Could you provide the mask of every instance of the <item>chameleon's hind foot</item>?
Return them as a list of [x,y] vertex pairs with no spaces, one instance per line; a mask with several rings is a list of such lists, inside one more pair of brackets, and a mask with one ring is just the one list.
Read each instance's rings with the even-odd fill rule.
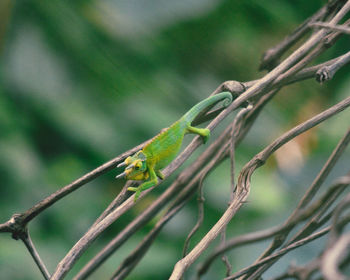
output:
[[208,129],[203,129],[203,133],[199,135],[203,136],[202,137],[204,144],[207,142],[210,136],[210,130]]
[[156,175],[161,179],[164,180],[165,177],[163,173],[159,170],[155,170]]
[[191,126],[187,126],[189,127],[187,128],[188,132],[200,135],[202,137],[204,144],[207,142],[210,136],[210,130],[206,128],[199,128]]

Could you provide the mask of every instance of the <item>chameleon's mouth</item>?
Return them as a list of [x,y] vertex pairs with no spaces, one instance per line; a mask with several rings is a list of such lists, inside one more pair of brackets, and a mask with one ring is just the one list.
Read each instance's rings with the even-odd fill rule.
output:
[[[127,176],[128,174],[129,173],[125,172],[128,168],[127,166],[124,172],[120,174],[115,177],[117,179],[122,178]],[[125,161],[122,162],[117,165],[117,168],[126,166],[126,165]]]
[[117,179],[121,178],[126,177],[129,175],[132,170],[131,170],[134,166],[135,165],[131,164],[125,168],[124,172],[120,174],[115,177]]

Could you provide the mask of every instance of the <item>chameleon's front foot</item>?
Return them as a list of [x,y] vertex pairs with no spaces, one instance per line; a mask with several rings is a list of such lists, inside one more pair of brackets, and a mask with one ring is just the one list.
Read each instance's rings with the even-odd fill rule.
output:
[[136,202],[141,193],[141,190],[138,188],[134,187],[130,187],[126,190],[135,192],[134,201],[135,202]]
[[126,190],[132,191],[136,192],[135,193],[134,201],[136,202],[141,193],[142,192],[156,185],[157,185],[158,182],[156,174],[154,170],[152,168],[150,171],[150,175],[152,179],[148,181],[145,182],[136,188],[137,187],[130,187]]
[[141,193],[140,189],[139,191],[138,189],[135,193],[134,200],[134,202],[136,202]]
[[130,191],[136,192],[138,189],[139,188],[133,187],[128,187],[127,190]]

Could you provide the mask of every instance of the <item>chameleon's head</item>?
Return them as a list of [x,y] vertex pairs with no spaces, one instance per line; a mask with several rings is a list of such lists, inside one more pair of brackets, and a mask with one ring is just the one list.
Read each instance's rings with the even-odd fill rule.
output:
[[126,167],[123,173],[119,174],[119,175],[115,177],[118,178],[124,177],[129,180],[143,180],[147,179],[149,175],[148,176],[146,161],[146,157],[144,153],[140,150],[132,156],[127,157],[125,161],[117,166],[118,167],[126,166]]

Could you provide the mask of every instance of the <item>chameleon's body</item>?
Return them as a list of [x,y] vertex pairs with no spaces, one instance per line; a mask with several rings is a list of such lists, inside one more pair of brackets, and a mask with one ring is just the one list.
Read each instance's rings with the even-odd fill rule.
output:
[[158,177],[163,179],[164,177],[160,170],[165,167],[175,158],[179,151],[185,134],[190,133],[198,134],[202,136],[205,144],[210,135],[210,130],[191,126],[191,123],[200,112],[207,107],[221,100],[226,99],[228,100],[227,104],[232,103],[232,95],[228,92],[223,92],[210,97],[200,102],[193,107],[181,118],[169,127],[163,130],[150,141],[144,148],[128,158],[121,164],[117,167],[126,166],[125,171],[115,178],[125,177],[126,179],[137,180],[142,180],[146,181],[137,188],[131,187],[127,190],[136,192],[135,197],[135,202],[142,191],[147,189],[157,184],[158,182]]

